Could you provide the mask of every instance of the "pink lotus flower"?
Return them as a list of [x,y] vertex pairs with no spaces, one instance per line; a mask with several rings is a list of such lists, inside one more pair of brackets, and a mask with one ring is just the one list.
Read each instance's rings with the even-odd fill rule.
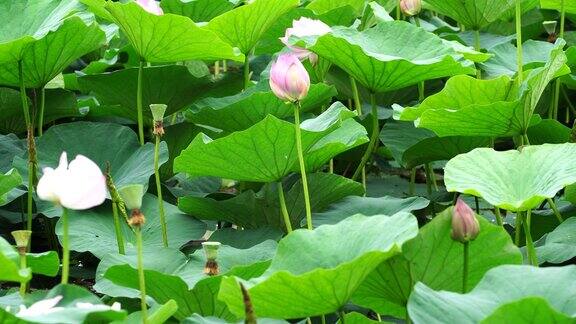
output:
[[458,198],[457,202],[453,210],[452,223],[452,228],[451,235],[452,239],[460,242],[465,243],[474,240],[478,236],[479,232],[479,224],[474,212],[462,199]]
[[107,192],[105,178],[100,169],[94,162],[84,156],[79,155],[68,164],[67,155],[64,151],[60,157],[59,166],[55,169],[48,167],[43,170],[44,174],[38,182],[37,193],[40,199],[53,202],[61,205],[66,208],[76,210],[82,210],[91,208],[102,204],[106,198]]
[[421,0],[401,0],[400,3],[400,8],[404,14],[404,15],[409,16],[414,16],[419,14],[422,8],[422,5]]
[[278,58],[272,65],[270,72],[270,78],[269,83],[272,90],[276,96],[283,100],[293,102],[299,101],[307,96],[310,85],[310,79],[308,73],[296,55],[292,54],[281,54]]
[[321,36],[330,32],[331,32],[331,28],[320,20],[315,20],[303,17],[298,20],[294,20],[291,28],[286,29],[285,36],[280,38],[281,42],[285,44],[298,58],[302,60],[309,59],[312,64],[316,63],[319,57],[314,53],[305,49],[296,46],[290,45],[288,41],[291,36],[301,37],[310,36]]
[[162,15],[164,14],[162,9],[157,1],[153,0],[136,0],[135,2],[139,5],[146,11],[152,14],[157,15]]

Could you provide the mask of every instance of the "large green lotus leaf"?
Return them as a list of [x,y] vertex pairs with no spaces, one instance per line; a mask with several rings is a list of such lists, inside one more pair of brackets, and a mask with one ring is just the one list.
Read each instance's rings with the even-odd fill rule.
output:
[[165,13],[169,13],[176,14],[188,17],[195,22],[206,22],[234,8],[234,4],[228,0],[163,0],[160,5]]
[[48,0],[48,1],[24,0],[15,2],[9,1],[3,1],[0,5],[0,21],[4,22],[0,25],[0,63],[20,60],[26,47],[43,37],[52,30],[57,29],[66,17],[79,9],[78,2],[74,0],[68,1]]
[[390,151],[396,162],[409,169],[424,164],[436,161],[449,160],[459,154],[466,153],[475,148],[489,146],[490,142],[490,138],[484,137],[468,137],[460,136],[438,137],[431,131],[423,128],[416,128],[413,123],[401,121],[388,121],[384,126],[380,134],[380,139]]
[[[244,181],[269,182],[277,180],[288,174],[297,167],[298,161],[296,152],[294,124],[269,115],[265,119],[246,130],[234,133],[222,138],[213,140],[203,134],[199,134],[187,148],[174,160],[174,172],[185,172],[191,175],[208,176],[213,176]],[[301,123],[302,137],[302,147],[305,155],[310,152],[317,142],[334,131],[341,125],[343,121],[356,115],[340,103],[336,103],[319,116]],[[328,155],[335,156],[343,151],[334,151],[334,147],[330,145],[326,148],[331,151]],[[342,138],[335,138],[324,146],[340,142]],[[318,165],[311,168],[307,164],[308,170],[314,170]]]
[[254,1],[234,9],[212,19],[206,27],[206,29],[214,31],[221,38],[231,45],[239,48],[241,52],[247,55],[255,46],[259,40],[276,21],[291,9],[299,5],[299,0],[254,0]]
[[393,215],[402,212],[411,212],[417,210],[423,209],[428,206],[429,200],[419,197],[412,197],[404,199],[387,196],[377,198],[367,197],[350,196],[329,206],[328,210],[318,213],[314,213],[312,218],[314,227],[327,224],[335,224],[347,218],[357,214],[361,214],[366,216],[381,215]]
[[561,144],[571,142],[571,129],[567,127],[560,122],[556,120],[552,119],[546,119],[535,125],[528,128],[527,134],[531,145],[536,145],[548,143],[555,144]]
[[[101,259],[107,254],[117,252],[117,244],[114,227],[112,208],[109,204],[104,204],[100,208],[84,211],[69,211],[70,235],[70,248],[75,251],[82,252],[90,252]],[[177,207],[165,202],[164,206],[167,224],[168,242],[170,247],[178,248],[189,241],[200,238],[205,234],[206,224],[180,212]],[[142,211],[146,218],[146,222],[143,228],[143,239],[144,249],[157,249],[163,247],[157,197],[147,193],[143,200]],[[136,250],[135,241],[135,235],[126,222],[121,220],[121,229],[126,247],[126,251],[132,251]],[[57,225],[56,232],[61,240],[62,237],[62,224],[60,220]]]
[[419,107],[404,109],[401,113],[400,120],[416,120],[416,126],[430,129],[440,136],[489,136],[493,137],[519,135],[528,123],[525,111],[531,113],[535,110],[546,87],[553,78],[567,73],[566,56],[563,51],[564,41],[558,41],[550,55],[550,59],[544,67],[534,69],[527,72],[525,80],[520,87],[506,76],[490,80],[480,80],[467,76],[457,76],[450,79],[442,91],[425,99]]
[[[27,253],[26,256],[28,269],[33,273],[48,276],[56,276],[60,269],[60,260],[57,252],[53,251],[38,253]],[[6,266],[10,268],[10,263],[16,265],[20,265],[20,258],[18,252],[12,245],[2,238],[0,236],[0,252],[2,256],[8,259]]]
[[[16,316],[19,318],[26,321],[25,323],[60,323],[64,324],[87,323],[109,323],[115,321],[123,321],[128,313],[124,310],[115,310],[106,305],[96,296],[83,287],[71,285],[59,285],[48,291],[44,298],[49,299],[59,296],[63,298],[54,306],[56,307],[53,311],[33,312]],[[83,307],[78,305],[82,303],[88,303],[93,305],[93,307]]]
[[404,21],[382,22],[372,28],[360,32],[353,28],[334,27],[332,32],[315,39],[311,38],[305,40],[309,49],[341,68],[353,77],[365,87],[376,92],[381,92],[394,90],[417,84],[422,81],[461,74],[474,73],[473,63],[467,61],[449,45],[444,43],[439,37]]
[[552,198],[559,191],[568,185],[576,182],[576,168],[570,161],[576,160],[576,144],[567,143],[565,144],[547,144],[523,147],[520,151],[514,150],[499,152],[489,148],[480,148],[454,158],[446,164],[444,179],[447,191],[464,193],[481,197],[493,205],[511,211],[523,211],[535,208],[547,198]]
[[[20,133],[26,131],[26,125],[21,102],[20,92],[10,88],[0,88],[0,106],[2,109],[3,116],[0,122],[0,132],[5,133]],[[77,107],[76,96],[73,92],[61,89],[46,89],[45,105],[44,126],[58,119],[68,117],[80,117],[81,115]]]
[[358,17],[362,16],[366,3],[364,0],[312,0],[306,7],[306,9],[310,10],[321,20],[331,26],[337,25],[342,26],[348,26]]
[[[246,191],[233,198],[221,201],[203,197],[185,197],[179,199],[178,205],[181,210],[200,219],[219,221],[226,221],[248,229],[257,229],[265,224],[284,231],[285,227],[281,213],[276,183],[264,185],[260,192]],[[322,211],[330,204],[348,196],[363,194],[363,189],[360,184],[338,175],[323,173],[313,173],[308,176],[312,211]],[[300,180],[295,182],[289,190],[285,190],[286,204],[293,228],[299,228],[301,220],[305,217],[304,198]]]
[[[2,264],[2,267],[0,267],[0,281],[21,282],[28,282],[32,277],[32,273],[30,268],[20,269],[20,264],[18,260],[18,254],[15,250],[14,247],[1,237],[0,238],[0,264]],[[16,259],[14,259],[14,254],[16,254]]]
[[[195,313],[205,316],[217,316],[229,320],[238,320],[236,316],[229,312],[227,306],[216,298],[218,293],[222,277],[226,274],[239,276],[246,279],[261,275],[268,267],[276,246],[276,242],[268,241],[249,249],[243,250],[222,246],[219,252],[218,261],[221,275],[209,277],[203,273],[205,261],[204,252],[200,250],[193,255],[191,259],[172,272],[164,273],[157,270],[145,270],[147,294],[161,304],[173,298],[180,306],[174,316],[180,320]],[[104,277],[116,284],[134,289],[139,288],[137,270],[130,265],[136,265],[133,259],[129,264],[112,266],[104,273]]]
[[265,241],[270,240],[278,241],[282,238],[283,234],[281,230],[265,226],[256,229],[222,228],[215,231],[211,234],[209,240],[212,241],[216,241],[229,246],[242,249],[246,249]]
[[190,18],[172,14],[156,15],[149,13],[134,2],[125,3],[107,2],[105,7],[111,14],[118,25],[144,61],[155,63],[165,63],[194,60],[215,60],[220,59],[243,60],[243,56],[235,52],[233,48],[211,31],[198,27]]
[[[151,142],[140,147],[135,132],[127,127],[118,124],[86,122],[75,122],[58,125],[50,128],[37,141],[37,147],[38,159],[41,167],[57,167],[62,151],[67,151],[69,161],[79,154],[86,156],[98,164],[103,172],[106,168],[106,163],[109,162],[111,167],[111,174],[117,187],[120,188],[126,185],[139,184],[147,185],[150,177],[154,172],[154,146]],[[168,157],[166,143],[160,145],[160,164],[166,163]],[[115,149],[111,149],[111,143],[118,145]]]
[[[185,113],[187,120],[194,123],[209,126],[231,132],[236,131],[244,130],[259,122],[270,114],[282,119],[294,115],[294,106],[281,100],[270,90],[267,80],[259,81],[259,84],[233,96],[221,98],[207,98],[194,103]],[[302,100],[302,111],[305,112],[322,105],[326,105],[337,92],[333,86],[329,86],[323,83],[311,85],[307,98]]]
[[[495,54],[491,59],[481,64],[481,68],[486,72],[483,76],[486,78],[495,77],[502,75],[507,75],[512,77],[518,72],[517,55],[517,48],[509,42],[507,42],[493,47],[490,51],[491,53]],[[539,65],[543,65],[550,60],[550,52],[556,47],[552,43],[541,41],[529,40],[522,44],[523,52],[523,65],[525,70],[533,68]]]
[[[95,21],[86,22],[78,16],[73,16],[64,20],[62,24],[55,30],[48,33],[42,38],[28,45],[23,52],[21,57],[22,63],[24,83],[27,88],[38,88],[43,87],[78,58],[100,47],[105,41],[105,35],[98,25]],[[17,59],[0,65],[0,84],[12,86],[18,86],[20,81]]]
[[16,169],[12,169],[4,174],[0,173],[0,207],[10,202],[10,198],[9,193],[15,188],[22,184],[22,178]]
[[[168,66],[145,67],[143,74],[143,86],[142,95],[143,111],[146,123],[152,124],[152,116],[148,105],[160,103],[168,105],[166,115],[172,114],[182,109],[196,100],[210,94],[210,90],[216,87],[219,83],[213,82],[210,76],[202,74],[198,76],[191,73],[185,66],[177,65],[167,65]],[[93,92],[101,105],[116,106],[111,110],[89,112],[91,115],[100,116],[98,115],[108,116],[112,114],[137,121],[137,104],[136,100],[138,68],[131,68],[113,72],[91,75],[85,75],[78,78],[79,83],[84,92]]]
[[13,167],[13,163],[14,157],[19,156],[23,156],[25,150],[25,141],[19,139],[16,135],[12,134],[6,135],[0,135],[0,172],[5,173],[9,172]]
[[550,263],[559,264],[569,260],[576,256],[576,217],[572,217],[566,220],[555,229],[541,238],[535,243],[537,256],[540,263]]
[[552,323],[563,324],[574,323],[575,319],[554,309],[548,302],[546,299],[539,297],[527,297],[516,301],[504,304],[498,308],[489,316],[482,320],[482,324],[514,323],[523,324]]
[[552,9],[560,11],[562,7],[562,4],[564,4],[565,11],[572,14],[576,14],[576,3],[572,2],[573,1],[557,0],[540,0],[540,4],[543,9]]
[[[450,236],[451,228],[452,208],[449,208],[423,227],[417,237],[403,245],[402,254],[383,263],[369,275],[353,297],[353,302],[359,305],[373,309],[382,314],[387,314],[402,318],[406,317],[406,306],[415,282],[421,282],[437,290],[461,291],[462,284],[463,249],[461,243],[452,240]],[[507,264],[522,264],[522,256],[519,250],[514,244],[506,231],[481,217],[477,216],[480,226],[480,233],[476,240],[470,243],[470,270],[468,278],[469,289],[479,282],[487,271],[496,266]]]
[[499,19],[516,4],[514,0],[434,0],[426,0],[426,3],[430,5],[435,12],[451,17],[468,28],[477,30]]
[[[330,313],[338,310],[346,304],[354,292],[367,276],[382,262],[399,253],[403,243],[417,235],[417,219],[409,213],[400,213],[393,216],[370,216],[356,215],[348,218],[337,224],[320,226],[314,230],[296,230],[281,240],[276,254],[269,269],[260,277],[247,281],[243,281],[249,292],[254,308],[259,316],[274,318],[299,318]],[[240,317],[245,313],[237,277],[227,277],[222,281],[219,296],[228,306],[231,312]]]
[[[444,291],[435,291],[422,283],[417,283],[409,301],[408,308],[411,318],[417,323],[477,323],[488,317],[501,306],[506,303],[514,302],[529,297],[539,297],[546,300],[552,309],[569,316],[576,314],[576,266],[539,268],[525,265],[504,265],[490,270],[472,291],[467,294],[461,294]],[[526,312],[531,310],[526,307]]]

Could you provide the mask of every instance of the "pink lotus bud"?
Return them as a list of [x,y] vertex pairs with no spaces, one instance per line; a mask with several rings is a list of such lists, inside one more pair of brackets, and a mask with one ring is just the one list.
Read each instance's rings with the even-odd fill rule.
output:
[[293,102],[299,101],[307,96],[310,85],[310,79],[307,71],[299,60],[298,57],[292,54],[281,54],[278,58],[272,65],[270,72],[270,78],[269,83],[272,90],[276,96],[283,100]]
[[400,7],[405,16],[414,16],[419,14],[422,8],[422,5],[421,0],[400,0]]
[[465,243],[474,240],[478,236],[479,232],[479,224],[474,212],[462,199],[458,198],[457,202],[453,210],[452,223],[452,228],[451,235],[452,239],[460,242]]
[[157,1],[153,0],[136,0],[135,2],[140,6],[146,11],[152,14],[157,15],[162,15],[164,14],[162,9]]
[[50,201],[61,205],[66,208],[76,210],[82,210],[91,208],[102,204],[106,198],[107,194],[106,183],[105,178],[100,169],[94,162],[84,156],[79,155],[68,164],[66,151],[61,154],[59,166],[55,169],[48,167],[43,170],[44,174],[39,180],[37,188],[37,193],[40,199]]
[[281,42],[285,44],[298,58],[302,60],[309,59],[312,64],[316,63],[318,59],[318,56],[312,52],[302,48],[295,46],[289,44],[289,38],[292,36],[300,37],[313,36],[321,36],[330,32],[331,32],[331,28],[320,20],[315,20],[303,17],[298,20],[294,20],[291,28],[286,29],[285,36],[280,38]]

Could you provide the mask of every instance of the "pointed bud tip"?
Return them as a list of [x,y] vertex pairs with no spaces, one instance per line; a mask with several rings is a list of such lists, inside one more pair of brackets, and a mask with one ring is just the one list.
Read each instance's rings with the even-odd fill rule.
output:
[[473,240],[478,236],[479,232],[479,223],[473,210],[459,197],[453,209],[452,221],[452,225],[451,236],[453,240],[458,241],[462,243],[466,243]]

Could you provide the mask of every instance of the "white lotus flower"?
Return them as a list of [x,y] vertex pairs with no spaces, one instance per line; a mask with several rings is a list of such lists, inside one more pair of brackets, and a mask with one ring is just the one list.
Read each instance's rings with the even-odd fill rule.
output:
[[136,3],[141,6],[144,10],[152,14],[157,15],[163,15],[163,11],[158,2],[154,0],[136,0]]
[[68,164],[66,151],[61,154],[59,166],[55,169],[48,167],[43,170],[44,174],[38,182],[37,193],[40,199],[50,201],[69,209],[78,210],[88,209],[102,204],[106,198],[107,194],[106,183],[105,178],[100,169],[94,162],[84,156],[79,155]]
[[105,311],[109,310],[120,311],[121,309],[121,304],[117,302],[114,302],[111,306],[99,304],[95,305],[96,304],[81,302],[77,302],[79,303],[76,303],[75,307],[79,309],[86,309],[94,311]]
[[312,36],[321,36],[330,32],[331,32],[331,28],[323,22],[319,20],[310,19],[310,18],[303,17],[298,20],[294,20],[291,28],[286,29],[284,37],[280,38],[281,42],[285,44],[299,59],[303,60],[308,58],[311,63],[315,64],[318,58],[318,56],[312,52],[296,46],[290,45],[288,41],[291,36],[301,37]]
[[52,313],[65,309],[61,307],[54,307],[59,303],[63,296],[56,296],[56,297],[39,301],[33,304],[28,308],[23,305],[20,306],[20,309],[16,316],[21,317],[26,317],[46,315]]

